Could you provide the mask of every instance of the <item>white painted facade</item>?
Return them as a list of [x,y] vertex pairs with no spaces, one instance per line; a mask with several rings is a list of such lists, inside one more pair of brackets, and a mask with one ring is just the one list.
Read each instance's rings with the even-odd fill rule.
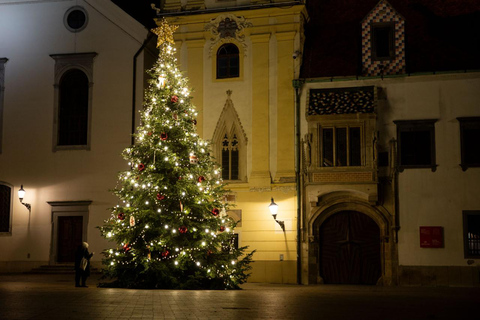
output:
[[[412,120],[435,119],[435,134],[436,172],[429,168],[415,169],[406,169],[402,172],[398,172],[398,238],[395,237],[393,190],[382,192],[390,195],[383,199],[383,206],[391,220],[390,241],[399,240],[388,253],[392,260],[392,281],[402,283],[402,268],[415,268],[426,277],[430,277],[430,284],[451,285],[471,285],[475,283],[475,271],[480,263],[479,259],[468,259],[464,257],[464,236],[462,211],[467,210],[480,210],[480,169],[473,167],[463,171],[461,167],[460,125],[457,117],[479,117],[480,111],[480,72],[454,72],[442,74],[429,74],[394,77],[363,79],[318,79],[306,81],[301,90],[301,112],[305,116],[308,103],[309,90],[374,86],[382,93],[377,96],[375,111],[378,135],[377,148],[389,152],[389,159],[395,155],[391,140],[397,140],[395,120]],[[326,194],[325,190],[349,192],[353,190],[361,191],[361,184],[324,185],[320,183],[307,186],[305,197],[306,204],[307,226],[314,221],[308,221],[309,212],[315,210],[310,205],[320,200],[319,194]],[[422,226],[443,226],[444,244],[442,248],[420,248],[420,233],[418,229]],[[308,123],[303,115],[302,120],[302,136],[308,133]],[[393,167],[380,169],[379,178],[393,172]],[[302,253],[306,269],[308,253],[306,245]],[[390,246],[391,242],[386,241],[381,247]],[[398,257],[398,269],[396,272],[395,261]],[[414,279],[419,286],[420,281],[419,277]],[[312,152],[319,152],[316,148],[312,147]],[[304,270],[304,281],[308,283]],[[345,198],[346,204],[352,198]]]
[[[106,245],[97,228],[109,215],[108,209],[118,201],[109,191],[114,188],[117,180],[117,172],[124,169],[126,164],[119,154],[131,143],[132,102],[133,86],[137,86],[136,103],[137,108],[141,105],[143,92],[144,64],[143,52],[137,57],[137,78],[133,79],[134,56],[141,47],[147,36],[147,30],[140,24],[110,1],[100,0],[24,1],[0,0],[0,58],[6,58],[4,78],[3,125],[0,160],[0,181],[12,187],[11,233],[0,234],[0,244],[2,251],[0,258],[0,271],[14,271],[28,270],[35,266],[55,262],[55,239],[52,208],[47,202],[68,201],[90,201],[87,218],[87,228],[82,239],[91,243],[91,251],[100,252]],[[93,79],[90,132],[90,150],[70,150],[54,151],[54,82],[55,60],[49,55],[89,53],[97,53],[93,61]],[[88,20],[86,28],[77,33],[67,30],[64,23],[65,12],[73,6],[80,6],[87,12]],[[31,204],[31,213],[18,201],[17,192],[22,184],[27,193],[23,201]],[[94,263],[99,263],[102,255],[98,254],[93,257]]]

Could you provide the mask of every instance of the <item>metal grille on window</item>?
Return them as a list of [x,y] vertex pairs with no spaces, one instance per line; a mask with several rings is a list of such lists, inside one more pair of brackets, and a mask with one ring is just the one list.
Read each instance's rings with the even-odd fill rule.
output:
[[467,215],[467,233],[466,235],[467,239],[467,251],[469,256],[480,256],[480,215]]
[[238,180],[239,172],[239,149],[238,151],[239,142],[236,134],[231,135],[225,134],[225,135],[222,141],[222,157],[221,161],[222,165],[222,178],[225,180]]
[[7,186],[3,185],[0,185],[0,232],[9,232],[10,226],[10,217],[11,197],[11,188]]

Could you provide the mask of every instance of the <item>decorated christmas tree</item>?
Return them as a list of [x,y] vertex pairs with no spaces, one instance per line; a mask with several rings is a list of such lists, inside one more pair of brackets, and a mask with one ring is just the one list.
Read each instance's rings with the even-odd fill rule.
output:
[[158,28],[153,30],[158,36],[159,57],[154,67],[146,72],[152,77],[145,92],[144,107],[141,113],[141,122],[135,135],[136,143],[122,153],[131,168],[119,173],[118,183],[114,192],[120,200],[118,205],[112,209],[111,216],[100,229],[103,236],[115,243],[115,247],[104,251],[104,278],[114,280],[107,285],[134,288],[228,289],[235,289],[247,279],[253,252],[245,253],[246,247],[236,249],[234,229],[236,223],[225,213],[228,209],[225,199],[226,193],[217,164],[210,154],[209,143],[199,138],[196,132],[196,111],[192,104],[188,81],[177,68],[173,36],[175,27],[162,20]]

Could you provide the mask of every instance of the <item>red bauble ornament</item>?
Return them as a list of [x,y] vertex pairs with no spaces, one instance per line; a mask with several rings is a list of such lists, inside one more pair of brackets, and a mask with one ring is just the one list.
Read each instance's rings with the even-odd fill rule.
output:
[[194,125],[197,125],[197,121],[198,120],[194,119],[192,121]]
[[188,230],[186,226],[182,226],[179,228],[179,232],[183,234],[185,234],[187,231]]
[[127,251],[131,250],[131,246],[127,243],[123,245],[123,250],[124,248],[125,252],[129,252]]
[[119,220],[124,220],[125,218],[125,214],[123,213],[119,213],[117,217],[118,217]]
[[171,102],[176,103],[178,102],[178,96],[175,95],[171,97]]
[[166,250],[162,252],[161,255],[161,256],[165,258],[166,257],[168,256],[170,252],[168,251],[170,250]]
[[161,133],[160,137],[162,141],[164,141],[168,139],[168,137],[167,133],[163,132],[164,133]]
[[145,165],[141,163],[138,165],[138,170],[141,171],[143,171],[145,169]]
[[165,196],[160,194],[157,194],[156,198],[157,196],[157,200],[161,201],[161,200],[165,199]]
[[224,227],[226,226],[221,226],[219,230],[221,231],[219,232],[224,232],[226,228]]
[[148,134],[147,132],[148,136],[152,136],[152,132],[148,132]]
[[201,183],[201,182],[205,181],[205,177],[203,176],[199,176],[197,180],[197,181]]
[[214,216],[218,216],[220,212],[219,209],[215,208],[213,209],[211,210],[213,211],[211,211]]

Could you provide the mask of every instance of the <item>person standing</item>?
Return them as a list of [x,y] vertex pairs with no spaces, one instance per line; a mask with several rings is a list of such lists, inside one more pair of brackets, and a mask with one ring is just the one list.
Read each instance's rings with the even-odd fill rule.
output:
[[[87,287],[86,282],[87,279],[90,274],[90,260],[94,253],[95,252],[89,253],[88,248],[89,246],[87,242],[84,242],[80,245],[79,245],[75,254],[75,287]],[[87,262],[86,265],[82,266],[82,258],[85,258]],[[81,285],[79,284],[81,279]]]

